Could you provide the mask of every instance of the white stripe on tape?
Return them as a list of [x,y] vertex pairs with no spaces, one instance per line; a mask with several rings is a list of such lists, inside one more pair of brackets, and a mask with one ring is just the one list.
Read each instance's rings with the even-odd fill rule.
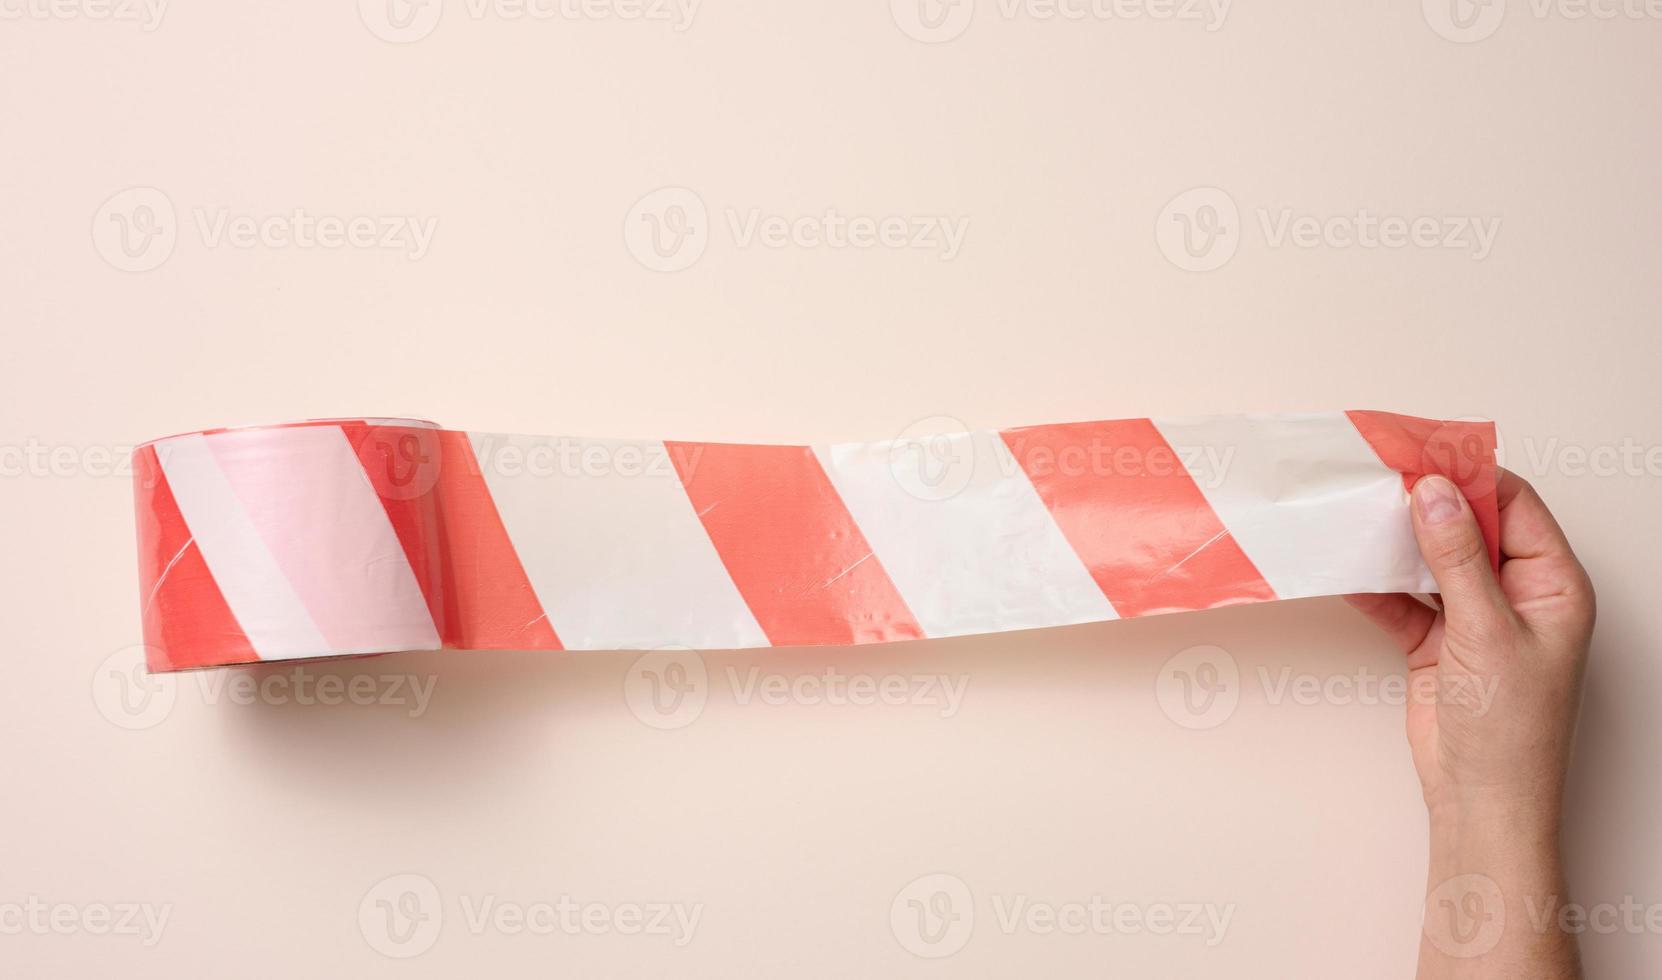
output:
[[496,507],[510,538],[516,542],[525,572],[556,633],[570,649],[642,649],[681,645],[706,648],[767,646],[768,641],[731,578],[689,500],[661,442],[470,435]]
[[157,457],[186,524],[228,606],[262,660],[317,656],[330,649],[299,597],[271,555],[218,464],[205,436],[194,434],[167,440],[156,447]]
[[817,446],[815,452],[837,491],[926,635],[946,636],[1114,619],[1115,611],[1058,528],[1043,503],[996,432],[980,431],[882,443]]
[[[224,475],[276,563],[292,585],[333,652],[340,654],[388,649],[438,649],[440,641],[422,591],[383,504],[350,442],[338,425],[318,425],[269,430],[235,431],[208,436],[208,444]],[[291,465],[303,463],[307,479],[294,479]]]
[[1435,585],[1420,558],[1407,515],[1409,499],[1400,473],[1387,467],[1343,412],[1299,415],[1251,415],[1190,419],[1153,419],[1154,424],[1176,451],[1220,519],[1280,598],[1341,594],[1356,591],[1435,591]]

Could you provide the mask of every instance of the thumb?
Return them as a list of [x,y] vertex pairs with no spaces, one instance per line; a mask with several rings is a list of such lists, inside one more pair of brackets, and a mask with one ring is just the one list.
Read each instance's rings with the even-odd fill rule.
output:
[[1487,547],[1470,506],[1456,486],[1443,476],[1427,475],[1413,486],[1413,526],[1421,554],[1438,584],[1449,630],[1474,641],[1490,636],[1511,618],[1511,611],[1490,564]]

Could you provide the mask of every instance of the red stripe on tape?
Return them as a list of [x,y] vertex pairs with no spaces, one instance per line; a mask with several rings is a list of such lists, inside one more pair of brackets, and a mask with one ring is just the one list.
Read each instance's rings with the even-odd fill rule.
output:
[[1486,542],[1492,566],[1498,570],[1500,561],[1495,426],[1488,421],[1436,421],[1375,411],[1350,411],[1345,413],[1385,465],[1402,473],[1405,487],[1410,490],[1421,476],[1434,473],[1444,476],[1459,487],[1473,509]]
[[141,597],[145,600],[141,610],[148,669],[162,671],[252,662],[260,659],[225,600],[187,526],[151,445],[133,451]]
[[844,644],[920,638],[923,633],[809,447],[666,442],[666,448],[693,506],[737,588],[773,645]]
[[436,430],[440,459],[434,490],[439,496],[441,546],[448,559],[442,584],[444,611],[441,637],[448,646],[472,649],[563,649],[531,584],[494,504],[466,432]]
[[1130,420],[1033,426],[1002,431],[1001,435],[1064,534],[1120,617],[1275,599],[1273,591],[1218,518],[1178,456],[1147,418]]
[[394,529],[441,638],[446,634],[440,539],[430,531],[438,526],[436,482],[442,459],[437,430],[403,426],[373,426],[360,422],[346,422],[339,427],[354,449]]

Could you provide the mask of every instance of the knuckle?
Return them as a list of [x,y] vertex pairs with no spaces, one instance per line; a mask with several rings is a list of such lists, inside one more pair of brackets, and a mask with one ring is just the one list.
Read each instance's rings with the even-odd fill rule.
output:
[[1463,531],[1452,535],[1437,543],[1432,552],[1432,558],[1438,567],[1460,570],[1470,568],[1480,563],[1487,565],[1488,559],[1487,547],[1481,536],[1473,531]]
[[1456,658],[1474,668],[1497,669],[1510,661],[1516,639],[1508,625],[1498,617],[1479,615],[1455,618],[1449,621],[1444,640],[1456,654]]
[[1567,605],[1570,624],[1579,630],[1590,632],[1596,620],[1597,612],[1597,598],[1591,579],[1584,570],[1577,566],[1562,591],[1562,595]]

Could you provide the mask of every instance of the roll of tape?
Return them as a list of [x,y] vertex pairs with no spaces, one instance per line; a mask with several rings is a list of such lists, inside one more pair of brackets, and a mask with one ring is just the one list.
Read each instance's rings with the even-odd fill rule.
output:
[[336,419],[190,433],[140,445],[134,458],[143,623],[152,671],[430,649],[703,649],[867,643],[1045,627],[1270,600],[1354,592],[1436,590],[1411,536],[1408,489],[1421,474],[1440,473],[1457,482],[1473,505],[1498,564],[1493,424],[1360,412],[1105,421],[951,433],[873,443],[804,446],[613,440],[469,433],[408,419]]

